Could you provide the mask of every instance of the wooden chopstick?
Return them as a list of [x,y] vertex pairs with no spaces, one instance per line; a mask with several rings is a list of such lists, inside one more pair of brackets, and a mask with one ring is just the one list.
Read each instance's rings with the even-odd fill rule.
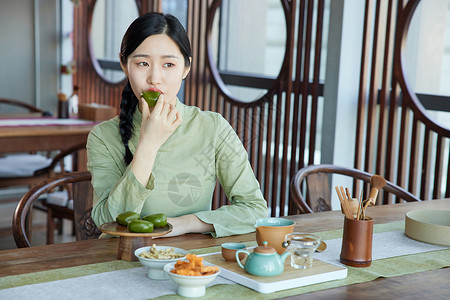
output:
[[360,196],[358,201],[358,205],[357,218],[355,219],[360,220],[361,215],[360,217],[360,215],[362,203],[362,199],[363,189],[361,189]]
[[347,215],[344,207],[344,201],[340,193],[340,191],[338,187],[336,185],[335,188],[337,194],[340,201],[341,206],[342,210],[343,211],[345,215]]

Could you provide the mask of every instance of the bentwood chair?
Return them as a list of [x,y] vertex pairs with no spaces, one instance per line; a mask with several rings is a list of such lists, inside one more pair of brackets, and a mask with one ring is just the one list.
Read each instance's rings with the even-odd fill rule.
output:
[[[34,153],[13,153],[15,154],[1,155],[0,158],[0,189],[21,186],[32,186],[42,181],[44,173],[35,174],[36,171],[47,167],[52,164],[52,160],[47,153],[45,155]],[[20,113],[24,112],[31,115],[40,117],[51,116],[51,112],[47,112],[27,103],[13,99],[0,98],[0,107],[11,107],[12,111],[8,110],[8,115],[15,116],[16,111]],[[4,110],[0,110],[1,113]]]
[[25,111],[28,113],[32,114],[36,113],[37,115],[44,116],[49,116],[53,115],[49,112],[43,110],[25,102],[13,99],[1,98],[0,99],[0,105],[8,106],[13,107],[14,111],[19,111],[17,112]]
[[[51,158],[47,155],[32,153],[17,153],[13,154],[0,156],[0,188],[6,188],[25,185],[31,186],[43,180],[40,176],[33,174],[35,171],[47,167],[52,162]],[[47,116],[51,116],[51,112],[47,112],[27,103],[17,100],[12,99],[0,98],[0,107],[11,107],[12,111],[1,115],[8,115],[15,116],[16,111],[20,113],[24,112],[31,115],[35,115],[39,117]],[[4,110],[0,110],[1,113]]]
[[18,248],[31,247],[31,239],[32,229],[30,223],[26,220],[32,212],[33,205],[40,196],[60,186],[64,186],[71,185],[72,194],[74,206],[74,212],[75,232],[76,240],[85,240],[99,237],[101,233],[91,218],[91,214],[93,203],[93,189],[91,183],[91,175],[87,170],[80,172],[75,172],[60,174],[49,179],[34,187],[23,196],[15,210],[12,223],[13,237]]
[[[22,156],[11,155],[6,157],[0,157],[0,188],[6,188],[16,186],[26,186],[31,187],[53,176],[58,173],[63,173],[67,171],[76,171],[79,155],[82,155],[86,148],[86,143],[81,143],[60,152],[52,158],[47,158],[42,160],[38,163],[34,164],[32,159]],[[66,158],[71,157],[73,161],[68,167]],[[23,159],[20,163],[17,159]],[[22,168],[22,164],[27,165]]]
[[[293,202],[299,213],[311,213],[331,210],[331,192],[334,191],[329,184],[329,175],[338,174],[362,181],[367,184],[369,184],[372,176],[375,175],[364,171],[356,169],[340,167],[341,166],[322,164],[324,165],[309,165],[296,172],[290,184],[290,191]],[[399,198],[408,202],[421,201],[421,200],[409,192],[399,186],[386,180],[386,184],[383,188],[383,192],[387,192],[392,194]],[[303,182],[306,181],[306,191],[302,192]],[[379,196],[382,196],[380,191]],[[376,202],[381,203],[381,201]]]
[[[26,171],[22,174],[11,174],[15,167],[15,160],[10,157],[0,158],[0,188],[7,188],[17,186],[25,186],[29,189],[52,177],[57,174],[62,174],[69,172],[78,171],[79,159],[83,161],[86,149],[86,143],[82,143],[62,151],[53,158],[46,162],[45,167],[34,170],[34,165],[30,163],[28,167],[30,170]],[[46,213],[47,213],[47,243],[52,244],[54,240],[54,231],[56,227],[61,235],[62,229],[63,219],[68,219],[73,221],[73,209],[66,206],[70,205],[70,185],[65,187],[61,186],[58,189],[50,191],[45,195],[35,204],[35,208]],[[71,157],[71,163],[65,159]]]

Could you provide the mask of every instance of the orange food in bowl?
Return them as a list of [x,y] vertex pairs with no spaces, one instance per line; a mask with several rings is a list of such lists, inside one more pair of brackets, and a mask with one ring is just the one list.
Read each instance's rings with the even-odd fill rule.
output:
[[219,267],[213,266],[203,266],[203,257],[199,257],[194,254],[187,254],[186,257],[189,261],[178,260],[174,267],[170,272],[180,275],[191,276],[201,276],[210,275],[214,274],[219,271]]

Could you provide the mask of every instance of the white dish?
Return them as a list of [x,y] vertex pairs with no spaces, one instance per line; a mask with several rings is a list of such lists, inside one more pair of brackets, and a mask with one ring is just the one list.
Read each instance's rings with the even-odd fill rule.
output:
[[442,210],[417,210],[406,213],[405,220],[405,234],[410,237],[417,240],[428,243],[442,245],[450,246],[450,211]]
[[[189,276],[172,273],[170,271],[174,268],[175,262],[165,264],[164,270],[171,280],[178,284],[177,292],[180,296],[187,297],[200,297],[206,295],[206,285],[214,281],[216,277],[220,274],[220,267],[219,271],[211,275],[197,276]],[[203,265],[208,265],[207,263]]]
[[164,250],[173,248],[176,253],[183,254],[183,257],[178,258],[174,259],[166,259],[162,260],[158,259],[151,259],[138,256],[143,252],[149,251],[152,246],[147,246],[139,248],[134,252],[135,256],[139,259],[140,263],[147,268],[147,277],[151,279],[160,280],[165,280],[169,279],[168,275],[163,269],[166,264],[171,262],[175,262],[184,257],[188,253],[186,250],[179,248],[167,246],[156,246],[156,250]]

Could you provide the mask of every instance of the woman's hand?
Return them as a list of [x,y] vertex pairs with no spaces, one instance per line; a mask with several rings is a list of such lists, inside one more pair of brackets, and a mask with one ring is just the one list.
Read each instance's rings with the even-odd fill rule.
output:
[[153,147],[159,149],[182,122],[180,113],[177,110],[176,106],[165,102],[165,98],[164,94],[161,94],[151,113],[148,105],[145,100],[141,97],[142,119],[139,144],[143,143],[145,147]]
[[144,186],[146,186],[151,174],[158,150],[162,146],[178,127],[182,121],[181,116],[174,105],[167,103],[165,103],[163,94],[161,94],[155,106],[151,112],[147,103],[143,98],[141,98],[142,118],[139,142],[133,159],[131,165],[132,170],[137,180]]
[[192,214],[182,216],[173,218],[167,218],[168,223],[169,223],[173,226],[173,230],[168,234],[160,237],[170,237],[182,235],[188,233],[196,233],[211,232],[215,230],[212,224],[209,224],[202,221],[193,214]]

